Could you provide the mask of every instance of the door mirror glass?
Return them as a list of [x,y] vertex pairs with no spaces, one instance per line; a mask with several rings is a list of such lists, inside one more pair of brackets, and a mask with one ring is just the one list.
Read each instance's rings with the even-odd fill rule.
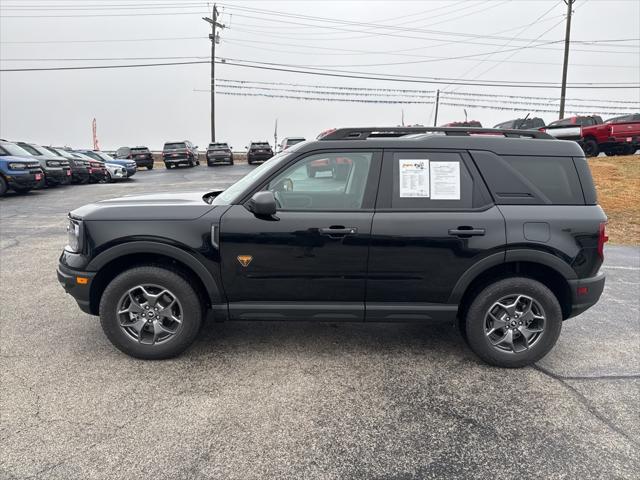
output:
[[277,209],[276,200],[273,192],[269,191],[262,191],[254,194],[249,201],[247,206],[249,210],[257,216],[270,216],[275,215]]

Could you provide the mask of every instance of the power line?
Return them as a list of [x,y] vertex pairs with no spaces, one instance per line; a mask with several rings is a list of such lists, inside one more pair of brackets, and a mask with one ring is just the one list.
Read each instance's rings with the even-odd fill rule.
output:
[[[557,85],[541,84],[533,84],[521,82],[511,84],[507,83],[472,82],[451,80],[431,79],[427,77],[405,76],[386,76],[386,74],[369,74],[365,72],[344,72],[339,70],[329,71],[308,71],[291,68],[278,68],[273,66],[216,60],[216,63],[246,68],[304,74],[310,75],[332,77],[377,80],[399,82],[433,84],[457,84],[475,86],[522,88],[540,88],[544,89],[557,88]],[[73,70],[86,70],[128,68],[202,64],[211,62],[202,60],[203,61],[168,62],[137,64],[76,66],[53,67],[19,68],[0,69],[0,72],[56,71]],[[615,83],[606,85],[593,83],[589,84],[573,84],[570,88],[581,89],[635,89],[640,88],[640,84],[625,84]]]
[[[390,93],[372,92],[368,91],[364,92],[351,90],[343,91],[329,90],[276,87],[254,86],[230,84],[227,82],[216,82],[216,86],[224,88],[239,90],[264,90],[270,92],[287,92],[344,97],[348,96],[367,97],[404,98],[416,98],[431,99],[435,98],[434,91],[430,91],[430,94],[408,93]],[[519,100],[503,100],[493,99],[498,103],[506,103],[516,105],[539,106],[550,107],[552,102],[548,101],[541,103],[538,100],[534,101],[529,100],[525,101],[523,97],[513,97]],[[588,105],[572,104],[570,106],[576,108],[605,109],[616,108],[612,105],[592,104]],[[463,101],[464,97],[460,98],[454,93],[440,91],[440,96],[444,98],[451,97],[449,101]],[[475,102],[488,100],[482,96],[481,98],[472,98],[465,99],[466,101]],[[625,106],[620,108],[627,110],[633,110],[633,107],[629,107]],[[208,90],[197,89],[193,91],[203,92]],[[470,94],[471,97],[475,96],[475,94]]]
[[[218,78],[216,81],[222,83],[229,83],[247,85],[251,84],[266,85],[304,87],[353,91],[382,92],[412,93],[423,94],[433,94],[436,90],[410,89],[360,87],[329,85],[324,85],[300,83],[273,81],[242,80],[222,78]],[[497,94],[468,92],[458,92],[446,92],[447,95],[464,96],[476,96],[494,98],[506,98],[525,99],[558,101],[557,97],[530,96],[520,95]],[[640,102],[624,100],[612,100],[598,99],[597,101],[612,103],[631,104],[640,106]],[[591,98],[587,99],[573,98],[572,101],[580,101],[591,102],[595,100]]]
[[[433,102],[416,100],[412,101],[408,100],[381,100],[346,98],[324,97],[314,97],[295,95],[287,95],[263,93],[235,92],[236,91],[219,90],[218,93],[222,95],[287,99],[310,101],[335,102],[361,103],[372,104],[433,104]],[[518,111],[527,111],[547,113],[555,113],[557,110],[534,108],[512,107],[504,105],[485,105],[469,104],[447,101],[441,101],[440,105],[468,107],[466,108],[473,108]],[[609,115],[614,115],[623,114],[626,112],[614,111],[599,111],[598,113]],[[593,111],[577,111],[569,111],[575,114],[593,114]],[[198,91],[209,92],[209,90],[195,90]]]

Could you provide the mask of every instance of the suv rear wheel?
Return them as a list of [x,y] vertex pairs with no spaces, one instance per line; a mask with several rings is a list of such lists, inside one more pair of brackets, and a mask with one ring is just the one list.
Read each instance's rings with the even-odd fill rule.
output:
[[481,359],[490,364],[501,367],[516,368],[529,365],[537,361],[547,354],[555,344],[560,334],[562,323],[562,312],[557,298],[545,285],[532,279],[519,277],[502,279],[486,287],[478,293],[468,309],[465,320],[466,340],[470,347]]
[[197,293],[182,276],[164,268],[152,266],[144,266],[130,269],[117,276],[106,288],[101,299],[99,311],[102,328],[109,339],[119,350],[134,357],[146,359],[163,359],[173,357],[181,353],[193,343],[199,331],[202,321],[202,305]]

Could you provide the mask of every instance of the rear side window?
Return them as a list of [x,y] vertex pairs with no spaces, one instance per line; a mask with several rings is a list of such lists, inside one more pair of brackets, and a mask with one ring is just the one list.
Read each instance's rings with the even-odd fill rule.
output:
[[544,157],[522,156],[505,156],[504,158],[513,168],[534,185],[554,204],[585,204],[577,172],[571,157]]
[[399,210],[464,210],[483,206],[489,202],[481,181],[477,181],[460,153],[454,152],[408,151],[385,152],[381,183],[378,195],[377,208],[389,208]]

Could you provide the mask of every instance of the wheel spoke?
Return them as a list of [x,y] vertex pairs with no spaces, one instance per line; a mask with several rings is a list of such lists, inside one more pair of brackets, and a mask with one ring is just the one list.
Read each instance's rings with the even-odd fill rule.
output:
[[511,330],[506,330],[504,334],[501,338],[491,341],[492,345],[495,346],[505,345],[509,347],[513,350],[513,331]]
[[134,314],[142,312],[143,310],[142,306],[139,304],[132,294],[132,291],[129,291],[128,294],[129,303],[127,307],[118,311],[118,315],[125,313],[132,313]]
[[514,316],[516,311],[517,300],[516,302],[509,304],[505,304],[500,302],[496,302],[496,305],[502,309],[510,316]]
[[507,326],[507,322],[501,318],[497,317],[490,312],[489,311],[488,316],[492,323],[490,328],[486,333],[487,336],[489,336],[496,332],[498,330]]
[[139,318],[133,320],[129,322],[122,322],[121,325],[124,328],[131,328],[139,335],[141,335],[144,326],[146,322],[147,321],[143,318]]
[[160,293],[154,294],[149,292],[148,290],[141,286],[142,287],[139,287],[143,294],[149,306],[152,307],[156,306],[156,305],[158,301],[163,295],[167,293],[167,291],[163,289]]

